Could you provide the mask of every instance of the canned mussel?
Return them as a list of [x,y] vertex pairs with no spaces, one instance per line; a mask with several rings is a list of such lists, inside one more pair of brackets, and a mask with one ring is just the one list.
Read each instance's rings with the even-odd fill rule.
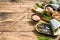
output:
[[51,27],[52,26],[48,23],[38,23],[35,28],[39,34],[40,33],[50,35],[52,36],[53,34]]

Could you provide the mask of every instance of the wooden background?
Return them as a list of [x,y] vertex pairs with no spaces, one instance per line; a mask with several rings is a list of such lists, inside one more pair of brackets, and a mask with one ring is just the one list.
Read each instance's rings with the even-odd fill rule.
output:
[[[35,33],[34,32],[34,27],[31,23],[30,20],[31,22],[31,15],[33,14],[31,10],[31,9],[33,6],[34,4],[35,6],[35,0],[19,0],[18,3],[14,2],[12,2],[12,3],[7,0],[7,1],[4,0],[4,2],[1,2],[0,5],[0,10],[1,14],[0,15],[3,15],[1,16],[0,16],[0,21],[6,20],[9,19],[13,19],[15,21],[11,22],[0,22],[0,40],[37,40],[37,37]],[[2,17],[4,14],[6,16]]]
[[[38,2],[42,3],[41,0],[0,0],[0,40],[37,40],[38,35],[35,31],[34,27],[36,26],[34,24],[36,23],[31,22],[31,16],[33,13],[31,10],[33,6],[34,6],[36,2]],[[6,21],[4,20],[8,20],[9,19],[14,20],[12,22]]]

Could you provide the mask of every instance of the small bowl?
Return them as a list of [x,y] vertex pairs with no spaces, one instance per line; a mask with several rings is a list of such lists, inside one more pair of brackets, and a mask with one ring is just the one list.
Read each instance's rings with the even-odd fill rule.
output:
[[35,15],[39,17],[39,18],[41,17],[36,14],[33,14],[31,17],[32,20],[36,22],[40,21],[40,19],[38,20],[34,20],[33,17]]
[[[52,31],[51,28],[50,24],[46,23],[38,23],[35,27],[36,31],[41,34],[44,34],[54,36]],[[39,25],[41,26],[38,26]]]

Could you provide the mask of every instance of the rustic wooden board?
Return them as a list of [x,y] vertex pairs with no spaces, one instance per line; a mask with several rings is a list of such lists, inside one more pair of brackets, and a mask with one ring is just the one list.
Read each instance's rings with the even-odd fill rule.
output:
[[[35,2],[30,2],[32,3],[8,3],[4,4],[6,3],[1,3],[0,6],[0,12],[31,12],[31,8],[32,8]],[[16,9],[15,10],[15,8],[16,8]]]
[[[35,28],[29,23],[31,21],[31,17],[32,13],[5,13],[7,15],[3,17],[1,16],[0,17],[0,21],[3,21],[9,19],[15,20],[12,22],[0,22],[0,27],[1,25],[0,30],[1,31],[31,31]],[[3,13],[1,14],[2,15],[3,15]],[[23,25],[22,26],[22,24],[23,24]]]
[[0,40],[37,40],[36,35],[35,33],[31,32],[4,32],[2,33],[1,31],[0,36]]
[[[8,3],[1,2],[0,5],[0,40],[37,40],[37,36],[34,32],[34,25],[31,24],[31,15],[33,14],[31,10],[31,9],[35,3],[36,2],[24,2],[18,3],[14,3],[6,2]],[[12,19],[14,21],[12,22],[7,21],[7,22],[3,20],[9,20],[7,19]],[[3,37],[3,38],[2,39],[2,37]]]

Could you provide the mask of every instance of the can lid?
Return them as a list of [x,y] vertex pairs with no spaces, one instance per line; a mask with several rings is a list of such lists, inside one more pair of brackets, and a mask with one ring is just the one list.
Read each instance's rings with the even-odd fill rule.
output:
[[60,22],[54,19],[50,20],[52,30],[54,31],[58,28],[60,27]]

